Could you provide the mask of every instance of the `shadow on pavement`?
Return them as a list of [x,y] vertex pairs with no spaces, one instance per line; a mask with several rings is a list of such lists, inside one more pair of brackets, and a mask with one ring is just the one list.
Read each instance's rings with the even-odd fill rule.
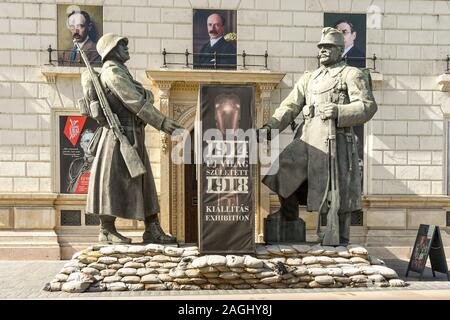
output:
[[[420,274],[412,271],[409,272],[408,277],[405,276],[408,267],[409,261],[404,260],[392,259],[384,259],[386,266],[396,271],[398,275],[402,280],[409,281],[420,281]],[[422,276],[422,281],[448,281],[447,275],[439,272],[435,272],[436,277],[433,277],[431,266],[428,261]],[[450,260],[447,260],[447,265],[449,265]]]

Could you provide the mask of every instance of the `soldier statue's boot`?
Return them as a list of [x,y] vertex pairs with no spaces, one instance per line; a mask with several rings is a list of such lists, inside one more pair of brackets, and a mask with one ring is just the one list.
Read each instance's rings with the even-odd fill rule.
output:
[[267,217],[267,220],[280,220],[284,218],[281,212],[281,210],[278,210],[272,213],[269,213]]
[[117,244],[131,244],[132,240],[122,235],[116,230],[115,223],[115,217],[107,215],[100,215],[100,223],[101,221],[100,228],[99,239],[98,239],[100,243]]
[[176,237],[166,234],[161,227],[156,214],[152,216],[145,218],[145,230],[143,234],[143,243],[171,244],[176,244],[177,242]]
[[299,218],[298,211],[299,202],[296,194],[294,193],[287,198],[279,197],[280,204],[281,206],[279,210],[269,214],[267,217],[268,220],[275,220],[294,221]]
[[299,216],[299,211],[298,209],[299,201],[295,193],[287,198],[279,197],[281,206],[279,210],[268,215],[264,223],[264,241],[267,243],[281,243],[285,242],[294,243],[298,243],[305,242],[306,233],[304,221]]

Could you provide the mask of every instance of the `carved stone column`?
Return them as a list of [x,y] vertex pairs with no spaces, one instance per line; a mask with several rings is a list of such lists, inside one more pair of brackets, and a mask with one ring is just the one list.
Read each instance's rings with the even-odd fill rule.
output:
[[[257,174],[257,178],[256,193],[258,196],[257,200],[256,223],[255,230],[256,234],[256,238],[258,242],[263,242],[264,222],[263,224],[264,219],[270,212],[270,190],[265,185],[261,183],[262,176],[261,175],[261,169],[270,166],[264,166],[258,165]],[[270,116],[271,106],[271,94],[277,85],[276,83],[259,83],[259,95],[260,104],[257,108],[257,128],[259,128],[265,123],[269,120]]]
[[261,83],[259,86],[260,90],[261,106],[263,112],[262,113],[262,121],[261,125],[262,125],[268,121],[270,117],[271,96],[271,92],[274,90],[277,85],[276,83]]
[[[171,144],[170,136],[161,131],[160,132],[160,146],[161,150],[160,169],[160,194],[165,196],[160,196],[160,206],[161,210],[160,215],[160,221],[161,225],[166,232],[172,233],[171,217],[172,215],[170,203],[171,203],[172,194],[170,189],[171,173],[170,166],[171,168],[171,160],[170,156]],[[159,91],[159,109],[166,117],[171,117],[169,105],[170,101],[170,90],[172,85],[172,81],[156,81]]]

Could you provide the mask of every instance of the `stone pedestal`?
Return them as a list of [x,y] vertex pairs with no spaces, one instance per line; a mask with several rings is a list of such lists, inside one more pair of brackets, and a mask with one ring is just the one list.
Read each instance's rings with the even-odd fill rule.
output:
[[276,243],[304,243],[306,240],[306,229],[304,220],[299,218],[299,219],[292,221],[288,221],[281,219],[269,219],[265,218],[264,221],[264,241],[269,244]]

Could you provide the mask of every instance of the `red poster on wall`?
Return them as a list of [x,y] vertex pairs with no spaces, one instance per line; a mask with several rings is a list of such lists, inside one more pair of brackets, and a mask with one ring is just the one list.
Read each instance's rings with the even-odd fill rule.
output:
[[87,152],[89,144],[98,125],[96,121],[90,118],[83,116],[60,116],[59,120],[60,128],[60,147],[59,151],[60,163],[60,193],[83,194],[87,194],[88,190],[90,171],[94,157]]

